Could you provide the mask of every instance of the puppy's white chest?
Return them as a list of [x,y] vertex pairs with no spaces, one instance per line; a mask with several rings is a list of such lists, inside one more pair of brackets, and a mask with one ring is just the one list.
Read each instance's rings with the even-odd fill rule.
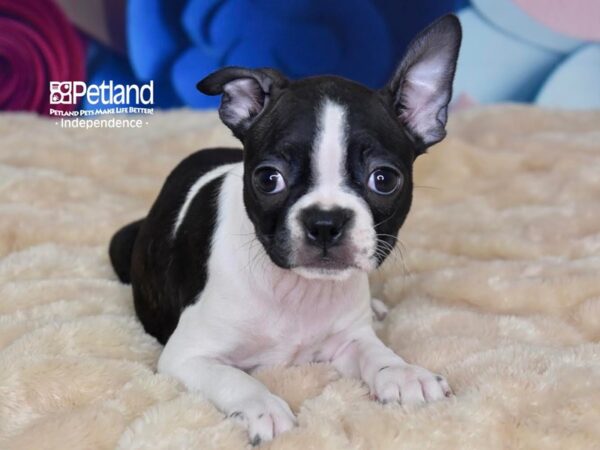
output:
[[362,276],[342,282],[310,280],[294,275],[285,278],[274,284],[272,295],[265,298],[253,297],[246,319],[237,331],[239,343],[226,355],[231,364],[247,369],[278,364],[301,364],[313,361],[329,361],[347,338],[347,331],[353,324],[370,315],[368,279]]

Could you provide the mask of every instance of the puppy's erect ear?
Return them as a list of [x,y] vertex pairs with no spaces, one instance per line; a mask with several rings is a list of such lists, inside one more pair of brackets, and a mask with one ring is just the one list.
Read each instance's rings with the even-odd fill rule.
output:
[[287,84],[287,79],[280,73],[272,69],[250,69],[238,67],[226,67],[209,75],[197,84],[198,90],[207,95],[222,95],[219,113],[221,119],[233,132],[236,137],[242,139],[247,131],[267,105],[274,90],[283,87]]
[[447,15],[439,19],[417,35],[410,44],[403,59],[388,86],[384,89],[392,98],[393,106],[397,116],[419,147],[419,154],[425,151],[427,147],[443,139],[446,134],[447,108],[451,98],[452,86],[461,39],[461,27],[458,18],[453,15]]

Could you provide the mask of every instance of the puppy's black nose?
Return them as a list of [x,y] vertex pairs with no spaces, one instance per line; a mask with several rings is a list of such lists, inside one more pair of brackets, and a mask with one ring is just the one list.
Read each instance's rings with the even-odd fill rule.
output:
[[346,228],[352,217],[352,212],[346,209],[338,208],[327,210],[316,208],[310,208],[303,211],[301,219],[304,226],[305,235],[308,243],[324,249],[338,244],[342,239]]

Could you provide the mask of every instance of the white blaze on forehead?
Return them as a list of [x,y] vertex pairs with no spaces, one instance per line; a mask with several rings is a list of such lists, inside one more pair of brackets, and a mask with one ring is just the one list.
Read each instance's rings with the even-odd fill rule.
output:
[[[324,194],[334,195],[334,191],[338,189],[344,184],[346,155],[346,111],[344,107],[326,98],[319,112],[317,127],[317,133],[314,144],[312,165],[316,183],[315,190],[320,191]],[[321,200],[334,200],[328,198],[324,198]]]

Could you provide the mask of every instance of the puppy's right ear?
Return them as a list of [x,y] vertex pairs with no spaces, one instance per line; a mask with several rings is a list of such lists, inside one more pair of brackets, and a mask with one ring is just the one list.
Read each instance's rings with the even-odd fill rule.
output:
[[239,140],[243,140],[246,132],[265,109],[274,91],[287,85],[288,81],[282,74],[272,69],[250,69],[239,67],[226,67],[207,76],[197,84],[197,89],[201,92],[208,95],[222,95],[219,111],[219,115],[224,124],[228,126]]

